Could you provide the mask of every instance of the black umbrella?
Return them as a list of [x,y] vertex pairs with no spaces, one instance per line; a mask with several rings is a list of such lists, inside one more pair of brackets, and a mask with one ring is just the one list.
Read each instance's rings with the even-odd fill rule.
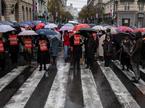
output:
[[90,28],[82,28],[79,30],[79,34],[81,34],[83,36],[88,38],[89,37],[90,33],[94,33],[98,32],[94,29]]

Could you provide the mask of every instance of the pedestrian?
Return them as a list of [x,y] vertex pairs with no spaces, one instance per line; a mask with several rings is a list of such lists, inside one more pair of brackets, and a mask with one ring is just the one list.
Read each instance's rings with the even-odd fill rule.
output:
[[8,39],[9,43],[8,41],[9,45],[9,50],[11,58],[12,63],[16,65],[18,61],[19,45],[19,43],[18,36],[15,31],[12,31],[11,34],[10,33]]
[[5,44],[2,38],[2,33],[0,33],[0,67],[2,71],[5,69]]
[[110,66],[111,61],[113,53],[113,42],[111,41],[111,37],[107,35],[105,38],[104,42],[103,43],[104,56],[105,66],[106,67]]
[[44,66],[44,70],[48,70],[46,68],[46,64],[49,63],[50,59],[50,54],[49,49],[50,51],[49,47],[50,49],[50,44],[48,39],[47,39],[45,35],[40,35],[37,41],[36,46],[38,46],[37,56],[37,60],[39,64],[40,62],[40,67],[39,71],[43,70],[42,69],[43,64]]
[[128,36],[126,36],[123,40],[121,44],[120,55],[120,59],[122,66],[122,70],[124,70],[126,65],[127,69],[128,72],[130,68],[131,70],[131,65],[130,61],[131,51],[130,53],[131,48],[133,45],[134,44],[130,41]]
[[141,60],[141,55],[142,47],[143,43],[142,36],[141,32],[138,32],[136,35],[136,43],[134,45],[133,49],[131,53],[131,59],[132,69],[135,75],[135,77],[133,77],[133,81],[136,82],[138,82],[140,79],[140,72],[139,67]]
[[68,52],[70,47],[69,33],[70,32],[66,31],[65,30],[63,38],[64,40],[64,44],[63,42],[64,46],[64,58],[65,62],[68,62],[69,56],[68,54],[70,53]]
[[76,67],[78,71],[80,68],[80,59],[82,56],[82,42],[81,35],[77,33],[75,34],[72,36],[71,35],[70,42],[71,48],[73,55],[72,53],[73,58],[73,62],[74,70],[74,72]]
[[94,57],[96,50],[97,45],[96,44],[96,40],[94,39],[96,39],[93,34],[94,33],[90,34],[90,35],[88,39],[88,44],[86,48],[87,48],[87,67],[85,68],[92,68],[93,66],[94,61]]
[[52,39],[51,38],[50,45],[50,50],[53,61],[53,64],[56,65],[56,61],[60,48],[61,47],[59,47],[61,43],[59,39],[56,37]]
[[24,57],[28,65],[31,66],[31,64],[33,53],[33,44],[31,36],[24,36],[23,40],[24,50]]
[[104,58],[104,53],[103,46],[102,46],[105,39],[106,35],[105,31],[102,31],[102,34],[100,38],[99,39],[99,44],[98,51],[99,59],[102,61]]

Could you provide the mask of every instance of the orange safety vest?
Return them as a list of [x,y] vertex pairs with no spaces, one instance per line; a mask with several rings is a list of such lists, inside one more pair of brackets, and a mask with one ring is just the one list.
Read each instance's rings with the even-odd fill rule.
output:
[[4,51],[4,45],[2,40],[0,40],[0,53],[3,53]]
[[24,42],[24,47],[27,48],[32,48],[32,39],[25,39]]
[[80,45],[80,35],[76,34],[74,36],[74,45]]
[[9,39],[11,47],[12,46],[14,46],[18,45],[18,42],[17,35],[9,35]]
[[40,50],[41,51],[43,52],[48,51],[47,42],[46,40],[39,40]]

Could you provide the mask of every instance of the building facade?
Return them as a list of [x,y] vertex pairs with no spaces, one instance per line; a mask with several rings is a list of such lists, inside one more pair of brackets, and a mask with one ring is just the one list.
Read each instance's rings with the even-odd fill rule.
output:
[[109,20],[111,21],[112,19],[113,23],[114,23],[118,25],[132,26],[141,27],[145,27],[145,1],[143,0],[109,0],[108,2],[104,3],[104,7],[105,17],[106,21],[108,18],[108,22]]
[[33,0],[0,0],[1,7],[0,12],[0,20],[1,20],[5,21],[3,20],[15,21],[19,22],[23,21],[32,20],[33,16]]

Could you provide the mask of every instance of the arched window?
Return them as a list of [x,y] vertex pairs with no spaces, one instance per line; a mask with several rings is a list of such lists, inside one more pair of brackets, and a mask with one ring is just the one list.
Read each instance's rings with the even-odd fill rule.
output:
[[23,5],[22,7],[22,11],[23,17],[23,21],[25,21],[25,10]]
[[29,16],[28,12],[28,8],[26,6],[26,17],[27,19],[25,20],[29,20],[28,16]]
[[18,3],[16,3],[15,8],[15,20],[18,21],[19,19],[19,8]]
[[1,1],[2,12],[2,16],[6,16],[5,15],[6,6],[4,0]]

